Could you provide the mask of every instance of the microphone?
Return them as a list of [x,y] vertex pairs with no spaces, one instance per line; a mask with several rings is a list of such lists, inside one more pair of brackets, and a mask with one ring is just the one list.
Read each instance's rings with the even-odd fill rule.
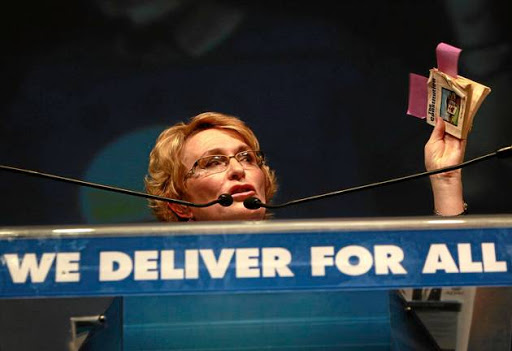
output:
[[225,207],[229,207],[233,202],[234,201],[232,196],[229,194],[225,193],[220,195],[216,201],[222,206]]
[[501,148],[494,152],[463,162],[459,164],[438,169],[415,174],[383,181],[331,192],[299,199],[275,205],[263,203],[261,200],[255,197],[250,197],[244,200],[243,204],[248,209],[255,210],[263,207],[269,209],[276,209],[298,204],[322,199],[335,196],[383,186],[402,182],[441,173],[454,170],[478,163],[493,157],[504,158],[512,156],[512,145]]
[[126,189],[95,183],[88,182],[76,179],[59,176],[25,169],[2,165],[0,165],[0,170],[1,170],[44,178],[50,179],[63,182],[70,183],[97,189],[125,194],[140,197],[188,206],[200,208],[207,207],[217,204],[226,207],[230,206],[233,202],[233,199],[231,195],[226,193],[220,195],[217,199],[207,203],[199,204],[186,201],[159,196],[149,194]]
[[250,198],[246,198],[243,202],[245,208],[253,210],[259,209],[260,207],[264,207],[268,205],[264,204],[263,204],[261,200],[255,197],[248,197]]

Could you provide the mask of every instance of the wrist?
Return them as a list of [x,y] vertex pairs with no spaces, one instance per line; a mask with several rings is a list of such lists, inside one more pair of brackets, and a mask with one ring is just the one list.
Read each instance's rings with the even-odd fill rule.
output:
[[434,200],[434,211],[437,215],[446,216],[454,216],[459,215],[465,212],[465,204],[463,198],[463,190],[461,177],[433,177],[431,179],[431,183]]
[[458,216],[467,215],[468,213],[468,204],[465,202],[463,202],[463,210],[460,212],[456,214],[447,215],[439,212],[434,208],[434,214],[437,216],[443,216],[454,217]]

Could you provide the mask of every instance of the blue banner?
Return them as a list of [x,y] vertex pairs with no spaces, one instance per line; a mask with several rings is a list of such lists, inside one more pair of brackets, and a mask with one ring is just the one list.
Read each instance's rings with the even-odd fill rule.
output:
[[0,239],[0,297],[75,296],[155,294],[193,292],[316,289],[361,290],[432,286],[473,286],[512,285],[510,270],[512,253],[512,234],[509,228],[486,229],[414,230],[382,231],[327,232],[238,234],[177,235],[100,236],[38,239],[24,238]]

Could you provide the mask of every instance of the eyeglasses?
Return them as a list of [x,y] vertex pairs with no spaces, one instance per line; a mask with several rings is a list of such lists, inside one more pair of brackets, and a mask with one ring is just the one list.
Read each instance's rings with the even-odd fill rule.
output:
[[264,154],[260,151],[245,150],[247,151],[242,151],[232,156],[220,155],[213,155],[204,157],[197,160],[189,171],[185,176],[185,180],[193,176],[200,177],[222,172],[228,168],[231,158],[235,158],[244,169],[258,168],[264,164]]

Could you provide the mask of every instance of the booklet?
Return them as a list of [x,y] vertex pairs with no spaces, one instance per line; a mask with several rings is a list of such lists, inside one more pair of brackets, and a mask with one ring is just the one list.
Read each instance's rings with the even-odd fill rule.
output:
[[428,86],[427,115],[426,122],[435,126],[436,117],[440,116],[445,122],[446,132],[460,139],[466,139],[472,127],[474,117],[476,113],[486,96],[490,93],[491,89],[488,87],[458,75],[455,77],[449,75],[433,67],[430,71],[427,86]]

